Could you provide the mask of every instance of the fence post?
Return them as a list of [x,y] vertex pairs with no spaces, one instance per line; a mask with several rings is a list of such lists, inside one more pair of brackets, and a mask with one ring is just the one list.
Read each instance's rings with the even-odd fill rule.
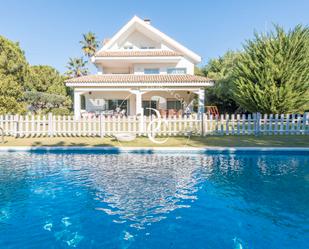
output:
[[268,131],[268,135],[272,135],[273,131],[273,114],[270,114],[269,117]]
[[203,121],[204,127],[203,128],[204,132],[203,136],[206,136],[208,133],[208,115],[204,113],[203,116]]
[[13,134],[15,138],[18,136],[18,125],[19,115],[18,114],[14,116],[14,129]]
[[284,114],[281,114],[280,117],[280,126],[279,130],[280,128],[279,134],[282,135],[283,135],[284,131]]
[[259,135],[260,131],[260,113],[255,113],[253,114],[254,120],[254,135],[257,136]]
[[299,135],[301,134],[301,115],[299,114],[297,114],[297,129],[296,134]]
[[257,116],[257,135],[259,136],[261,132],[261,115],[262,117],[261,113],[258,112],[256,116]]
[[38,115],[36,117],[36,136],[40,136],[41,134],[41,117],[42,116]]
[[252,129],[251,125],[252,117],[251,119],[251,114],[248,114],[247,117],[247,134],[250,135],[251,135],[252,130],[251,127]]
[[34,114],[31,114],[31,136],[35,136],[35,118]]
[[229,135],[230,134],[229,129],[229,121],[230,119],[229,114],[227,114],[225,115],[226,129],[226,135]]
[[51,137],[53,136],[53,118],[52,113],[48,113],[48,136]]
[[100,114],[99,119],[100,120],[99,123],[100,137],[103,138],[105,134],[104,135],[105,127],[105,122],[103,114]]
[[309,134],[309,127],[307,127],[307,123],[309,122],[309,112],[305,112],[303,118],[303,134]]
[[242,114],[242,130],[241,134],[244,135],[246,134],[246,114]]
[[235,124],[235,115],[233,114],[231,114],[231,129],[232,135],[235,135],[235,126],[234,128]]
[[10,136],[13,136],[14,134],[13,135],[14,131],[14,115],[10,114],[12,115],[9,115],[9,120],[8,118],[9,122],[9,130]]
[[144,115],[145,114],[141,113],[139,123],[139,131],[140,135],[143,135],[144,133]]

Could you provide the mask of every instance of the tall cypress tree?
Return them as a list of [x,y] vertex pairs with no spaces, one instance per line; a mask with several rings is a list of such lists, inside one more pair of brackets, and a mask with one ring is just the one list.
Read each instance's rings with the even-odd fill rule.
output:
[[245,109],[251,112],[272,113],[283,113],[302,112],[309,107],[309,28],[298,25],[292,30],[285,32],[280,26],[275,26],[275,30],[267,34],[255,34],[255,39],[247,41],[244,47],[244,53],[241,53],[237,64],[234,69],[235,82],[234,97],[235,101]]

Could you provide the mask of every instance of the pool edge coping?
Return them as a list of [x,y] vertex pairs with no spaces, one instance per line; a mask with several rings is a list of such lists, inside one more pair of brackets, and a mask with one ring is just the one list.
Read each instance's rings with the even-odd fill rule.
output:
[[20,151],[31,152],[39,151],[44,152],[55,152],[66,151],[70,152],[77,151],[85,151],[118,152],[126,152],[128,153],[133,152],[137,153],[158,152],[182,152],[191,153],[220,152],[227,152],[231,153],[236,152],[255,152],[253,151],[262,152],[289,152],[287,151],[296,152],[309,152],[309,147],[218,147],[214,146],[198,147],[120,147],[98,146],[91,146],[87,147],[83,146],[0,146],[0,152],[16,152]]

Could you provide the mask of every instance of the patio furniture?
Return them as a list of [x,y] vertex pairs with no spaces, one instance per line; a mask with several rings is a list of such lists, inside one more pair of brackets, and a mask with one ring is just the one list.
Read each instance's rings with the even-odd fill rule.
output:
[[173,117],[176,113],[175,109],[169,109],[168,111],[168,115],[169,117]]
[[159,112],[162,118],[166,118],[167,116],[167,110],[163,109],[160,109]]
[[219,112],[217,106],[205,106],[206,108],[206,112],[207,114],[215,116],[215,117],[219,116]]
[[125,108],[124,110],[123,108],[120,112],[120,116],[122,117],[125,116],[126,112]]

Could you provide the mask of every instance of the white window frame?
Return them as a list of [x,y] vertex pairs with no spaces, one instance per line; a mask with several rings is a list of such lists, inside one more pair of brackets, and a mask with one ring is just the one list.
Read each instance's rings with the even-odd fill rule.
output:
[[[167,68],[167,74],[187,74],[187,68],[183,67],[176,67],[172,68]],[[172,70],[174,70],[177,72],[168,72]],[[178,72],[178,70],[183,70],[183,72]]]
[[[160,68],[144,68],[144,74],[160,74]],[[154,71],[152,72],[145,72],[147,71]]]

